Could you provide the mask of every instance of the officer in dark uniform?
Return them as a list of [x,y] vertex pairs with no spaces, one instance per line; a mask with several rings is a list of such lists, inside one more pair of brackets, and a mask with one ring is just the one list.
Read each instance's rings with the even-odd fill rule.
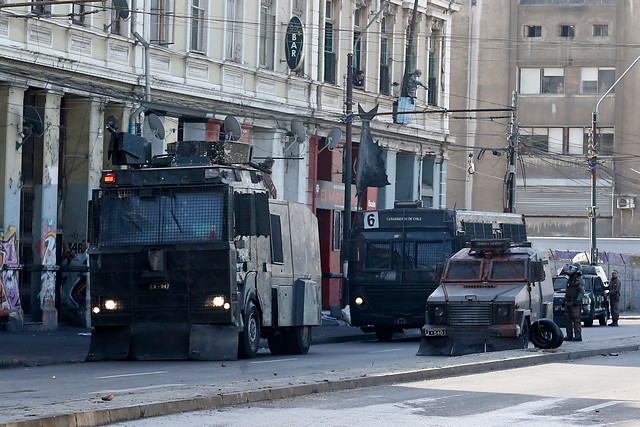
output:
[[619,312],[619,305],[621,289],[621,282],[618,276],[617,270],[613,270],[611,279],[609,283],[609,297],[611,312],[612,323],[609,324],[609,326],[618,326]]
[[573,263],[569,269],[569,277],[566,290],[565,305],[565,312],[568,322],[566,328],[567,335],[564,341],[582,341],[581,332],[582,332],[581,323],[581,307],[584,294],[584,280],[582,277],[582,268],[580,263]]

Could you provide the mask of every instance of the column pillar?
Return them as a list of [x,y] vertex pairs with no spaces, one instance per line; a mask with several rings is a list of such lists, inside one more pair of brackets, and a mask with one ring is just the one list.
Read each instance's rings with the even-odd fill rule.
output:
[[27,87],[7,84],[0,84],[0,310],[8,314],[10,324],[18,328],[23,326],[23,311],[20,303],[19,286],[19,261],[18,257],[19,251],[18,244],[20,220],[20,192],[21,182],[20,178],[22,158],[21,150],[15,147],[22,141],[22,129],[24,94]]
[[397,154],[395,151],[383,151],[383,158],[390,185],[379,188],[378,199],[378,209],[388,209],[393,208],[395,200],[395,190],[397,178],[396,177],[396,164]]

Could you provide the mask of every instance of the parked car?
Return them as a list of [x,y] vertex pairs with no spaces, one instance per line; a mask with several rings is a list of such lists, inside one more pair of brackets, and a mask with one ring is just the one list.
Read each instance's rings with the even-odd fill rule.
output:
[[[593,325],[595,319],[598,319],[599,325],[606,325],[607,321],[610,317],[608,299],[609,288],[608,288],[609,282],[603,268],[599,266],[583,265],[582,268],[585,285],[585,293],[583,298],[582,311],[582,320],[585,326],[589,327]],[[568,277],[561,269],[558,275],[553,277],[554,293],[554,322],[559,326],[563,327],[567,324],[565,312],[563,305],[565,298],[566,288]]]

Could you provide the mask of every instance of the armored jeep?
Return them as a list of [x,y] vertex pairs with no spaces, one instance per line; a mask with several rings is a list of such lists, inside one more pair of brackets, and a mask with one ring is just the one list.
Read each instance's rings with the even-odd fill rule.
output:
[[526,242],[512,246],[509,241],[500,239],[486,241],[475,240],[447,260],[440,285],[428,299],[425,325],[422,329],[422,338],[418,355],[455,355],[520,348],[527,348],[529,340],[538,348],[556,348],[562,344],[563,335],[553,321],[553,289],[551,279],[545,276],[544,265],[548,262]]
[[[603,268],[599,266],[582,265],[582,275],[585,285],[585,290],[581,310],[581,319],[585,326],[589,327],[593,326],[594,320],[598,319],[599,324],[603,326],[607,324],[607,321],[610,317],[608,300],[609,288],[609,282]],[[563,305],[565,299],[566,287],[568,281],[568,277],[563,267],[557,276],[553,277],[554,293],[554,321],[558,326],[562,327],[566,326],[567,322],[565,312]]]

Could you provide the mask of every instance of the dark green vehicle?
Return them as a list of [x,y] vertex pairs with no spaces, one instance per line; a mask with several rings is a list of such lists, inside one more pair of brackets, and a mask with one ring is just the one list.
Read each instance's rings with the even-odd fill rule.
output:
[[[583,299],[582,310],[582,321],[587,328],[593,326],[594,320],[597,319],[600,325],[604,326],[610,317],[608,299],[608,281],[603,269],[599,266],[583,265],[583,277],[585,284],[585,293]],[[561,274],[553,278],[554,292],[554,321],[558,326],[565,327],[567,322],[563,305],[565,298],[566,288],[568,277],[566,274]]]

